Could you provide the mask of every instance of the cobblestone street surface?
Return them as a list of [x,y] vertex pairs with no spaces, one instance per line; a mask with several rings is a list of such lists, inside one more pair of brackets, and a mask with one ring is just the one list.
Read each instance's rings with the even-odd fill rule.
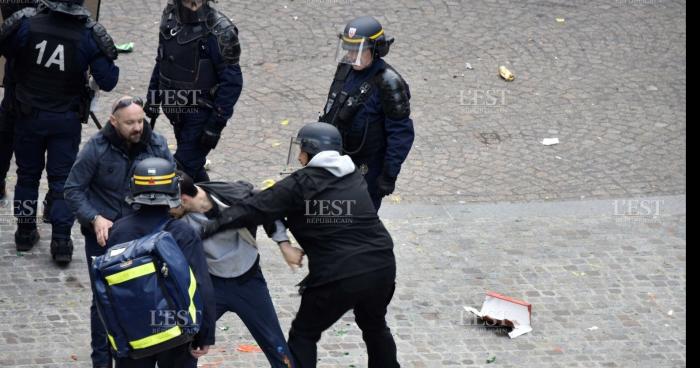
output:
[[[386,200],[381,215],[395,241],[398,266],[397,290],[388,315],[403,367],[685,367],[686,355],[686,2],[665,0],[542,0],[422,1],[282,0],[246,1],[220,0],[217,6],[234,20],[240,30],[245,89],[218,149],[210,156],[213,180],[247,180],[259,186],[266,179],[280,179],[290,138],[304,123],[316,120],[334,73],[335,34],[352,17],[368,14],[377,17],[397,40],[387,60],[410,82],[416,142],[398,181],[396,194]],[[10,202],[0,203],[0,367],[89,367],[89,283],[80,232],[74,227],[75,257],[69,269],[59,269],[49,260],[50,227],[40,224],[42,242],[30,253],[15,252]],[[117,43],[135,42],[134,53],[120,55],[121,80],[115,92],[100,94],[98,117],[106,123],[109,104],[121,94],[144,95],[155,57],[159,19],[165,0],[105,0],[99,17]],[[512,340],[500,331],[475,325],[463,307],[480,307],[487,290],[532,302],[532,332]],[[307,271],[291,272],[270,240],[260,241],[263,268],[285,333],[301,301],[294,286]],[[255,342],[235,315],[227,314],[218,324],[216,348],[201,362],[201,367],[267,367],[263,353],[239,353],[237,347]],[[319,367],[366,367],[365,347],[351,313],[323,335],[319,350]],[[504,82],[497,74],[502,64],[516,74],[514,82]],[[175,144],[169,124],[162,116],[157,129]],[[83,131],[83,142],[97,131],[91,125]],[[543,146],[544,138],[559,138],[559,145]],[[11,193],[15,183],[14,166],[7,186]]]

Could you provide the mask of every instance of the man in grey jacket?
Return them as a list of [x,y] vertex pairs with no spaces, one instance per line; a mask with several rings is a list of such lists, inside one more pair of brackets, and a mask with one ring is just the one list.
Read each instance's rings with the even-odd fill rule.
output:
[[[110,229],[115,221],[135,211],[125,200],[129,194],[129,184],[135,167],[146,158],[159,157],[174,163],[174,158],[170,152],[165,138],[150,129],[150,125],[144,122],[143,102],[139,99],[125,96],[116,101],[113,105],[109,124],[91,138],[81,150],[65,184],[65,198],[70,208],[76,216],[81,225],[81,231],[85,237],[85,247],[86,257],[89,267],[93,257],[103,255],[105,251]],[[92,357],[94,367],[111,367],[111,358],[106,333],[97,313],[93,299],[91,307]]]
[[[286,368],[295,367],[278,320],[267,285],[259,264],[260,260],[255,236],[257,227],[236,229],[227,229],[213,235],[202,242],[215,294],[217,320],[228,311],[235,313],[239,316],[265,354],[272,368]],[[182,207],[170,211],[176,217],[180,217],[194,228],[196,232],[201,234],[204,224],[224,210],[247,198],[251,197],[257,192],[250,183],[241,181],[232,183],[216,182],[206,182],[194,184],[192,179],[183,172],[179,172]],[[286,228],[281,221],[263,225],[269,237],[279,245],[288,264],[293,267],[301,265],[301,256],[295,253],[286,233]],[[186,367],[196,367],[196,362],[190,362]]]

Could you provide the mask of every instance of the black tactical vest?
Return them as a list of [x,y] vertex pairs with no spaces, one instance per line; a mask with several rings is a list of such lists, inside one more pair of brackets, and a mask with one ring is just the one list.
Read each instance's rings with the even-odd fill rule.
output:
[[218,84],[218,77],[216,70],[207,50],[207,40],[211,33],[204,22],[191,24],[179,24],[174,15],[170,13],[164,17],[161,26],[161,43],[159,48],[160,74],[160,90],[197,90],[208,91]]
[[381,68],[366,80],[351,91],[344,91],[344,87],[352,67],[348,65],[339,65],[338,69],[329,93],[324,113],[319,120],[333,125],[340,131],[343,141],[343,153],[349,155],[356,161],[366,162],[385,148],[384,120],[366,121],[361,122],[361,126],[352,126],[357,115],[363,108],[368,99],[379,90],[379,80],[385,69]]
[[19,52],[16,65],[17,71],[17,84],[16,91],[17,99],[22,103],[31,107],[49,111],[61,112],[78,110],[79,97],[83,94],[87,82],[85,66],[80,65],[78,58],[81,40],[86,29],[84,21],[67,15],[52,13],[37,14],[29,20],[29,33],[27,45]]

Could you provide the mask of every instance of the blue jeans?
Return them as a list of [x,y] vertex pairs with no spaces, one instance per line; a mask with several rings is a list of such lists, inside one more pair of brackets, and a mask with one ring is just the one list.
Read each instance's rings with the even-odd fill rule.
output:
[[63,197],[65,182],[76,158],[79,148],[82,126],[75,112],[57,113],[40,111],[29,115],[18,116],[15,127],[14,145],[17,167],[17,183],[15,189],[15,214],[21,227],[32,228],[36,226],[38,190],[42,173],[46,168],[50,191],[53,195],[53,203],[50,214],[53,238],[70,239],[70,232],[76,218],[68,207]]
[[[217,320],[227,312],[236,313],[248,329],[258,345],[262,349],[272,368],[290,368],[295,366],[277,317],[269,292],[266,281],[257,262],[246,274],[235,278],[221,278],[211,275],[216,301],[216,312]],[[196,360],[193,364],[188,365],[188,367],[196,367]]]
[[[91,345],[92,351],[91,356],[93,367],[111,367],[112,358],[110,348],[108,344],[107,332],[99,316],[93,295],[92,302],[90,308],[91,336]],[[92,257],[100,256],[106,253],[106,247],[101,247],[97,242],[95,233],[91,229],[81,228],[82,232],[85,237],[85,253],[89,270],[92,264]],[[90,277],[92,282],[92,273],[89,272]]]

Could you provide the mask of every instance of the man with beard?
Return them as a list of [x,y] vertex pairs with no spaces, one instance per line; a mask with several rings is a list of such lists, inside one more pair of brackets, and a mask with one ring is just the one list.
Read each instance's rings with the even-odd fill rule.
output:
[[[157,157],[166,159],[174,164],[174,160],[170,152],[165,138],[151,130],[149,125],[144,123],[143,103],[141,99],[124,96],[114,103],[109,124],[91,138],[81,150],[66,182],[65,191],[66,200],[80,223],[82,232],[85,237],[85,251],[89,267],[92,257],[104,254],[106,250],[105,246],[109,237],[109,231],[116,220],[133,213],[133,209],[125,200],[130,192],[129,185],[135,167],[146,158]],[[92,357],[94,367],[111,367],[111,359],[106,333],[97,313],[93,299],[91,307]]]

